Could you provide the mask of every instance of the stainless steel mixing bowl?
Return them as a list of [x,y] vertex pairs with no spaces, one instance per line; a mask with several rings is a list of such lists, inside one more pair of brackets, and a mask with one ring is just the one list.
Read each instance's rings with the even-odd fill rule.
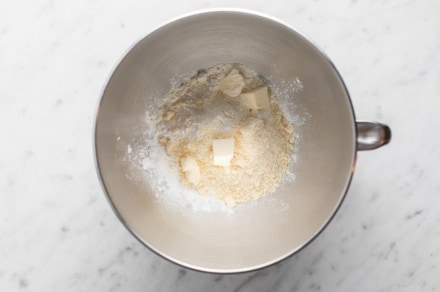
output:
[[[174,262],[193,269],[210,272],[229,273],[249,271],[275,263],[297,252],[319,234],[332,218],[343,200],[349,186],[354,169],[357,151],[376,148],[387,143],[390,138],[390,130],[386,125],[364,122],[356,122],[349,95],[339,74],[327,57],[302,35],[283,23],[257,13],[236,10],[224,11],[217,10],[200,12],[171,21],[152,32],[131,49],[114,71],[105,88],[96,118],[95,139],[96,160],[99,175],[106,194],[116,214],[132,234],[144,244],[160,255]],[[222,63],[240,63],[260,73],[273,82],[293,80],[297,78],[303,83],[303,90],[294,96],[296,116],[308,115],[305,123],[297,130],[301,132],[301,138],[296,145],[298,153],[294,168],[296,180],[281,187],[272,197],[283,203],[284,208],[270,200],[248,208],[239,208],[232,214],[202,212],[193,216],[167,209],[157,201],[150,187],[133,182],[129,177],[130,165],[123,162],[127,145],[142,138],[142,127],[146,110],[150,106],[156,104],[170,89],[170,79],[177,73],[189,76],[201,68],[207,68]]]

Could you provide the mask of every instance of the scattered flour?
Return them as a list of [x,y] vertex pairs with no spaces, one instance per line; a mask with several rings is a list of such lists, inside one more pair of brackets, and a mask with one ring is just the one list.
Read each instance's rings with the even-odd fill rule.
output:
[[[199,71],[187,81],[173,87],[164,99],[158,110],[146,112],[144,145],[135,151],[130,145],[128,152],[131,162],[142,168],[144,177],[152,187],[158,199],[162,200],[169,205],[180,207],[184,206],[196,211],[210,211],[231,212],[236,204],[258,199],[274,192],[282,182],[294,179],[291,159],[295,159],[294,142],[299,137],[295,133],[292,121],[296,124],[302,122],[289,115],[291,111],[287,107],[287,115],[282,111],[279,105],[286,110],[287,105],[280,101],[275,93],[266,80],[253,71],[239,64],[226,64]],[[226,167],[213,165],[212,139],[234,138],[235,150],[230,165]],[[240,91],[244,93],[262,86],[268,86],[270,105],[267,109],[251,110],[244,106],[238,95]],[[195,184],[187,180],[182,170],[181,160],[187,156],[196,160],[200,169],[200,181]],[[293,94],[302,90],[302,83],[297,79],[287,84],[280,84],[274,89],[283,88],[282,96]]]

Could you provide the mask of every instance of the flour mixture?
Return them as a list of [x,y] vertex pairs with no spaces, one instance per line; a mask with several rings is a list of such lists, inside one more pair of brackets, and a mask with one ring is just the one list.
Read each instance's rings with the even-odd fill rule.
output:
[[238,64],[226,64],[199,71],[186,82],[174,87],[164,98],[158,115],[155,121],[158,141],[171,159],[171,170],[179,173],[182,182],[186,187],[196,190],[200,196],[213,197],[222,201],[229,207],[260,198],[275,191],[284,178],[291,160],[294,141],[294,127],[285,117],[278,104],[278,99],[266,80],[250,69]]

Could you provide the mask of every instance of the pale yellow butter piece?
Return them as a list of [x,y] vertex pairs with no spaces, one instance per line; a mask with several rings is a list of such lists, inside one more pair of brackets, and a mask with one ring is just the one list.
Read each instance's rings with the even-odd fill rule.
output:
[[234,153],[234,139],[232,138],[228,138],[226,139],[217,139],[212,141],[213,152],[214,158],[214,165],[221,166],[230,166],[230,162],[233,157]]
[[190,156],[186,156],[180,160],[181,167],[183,172],[184,172],[185,177],[188,181],[190,183],[197,185],[200,183],[201,178],[200,169],[196,159]]
[[268,88],[264,86],[262,87],[261,87],[245,93],[242,93],[240,96],[247,108],[252,109],[259,109],[268,108],[269,106]]

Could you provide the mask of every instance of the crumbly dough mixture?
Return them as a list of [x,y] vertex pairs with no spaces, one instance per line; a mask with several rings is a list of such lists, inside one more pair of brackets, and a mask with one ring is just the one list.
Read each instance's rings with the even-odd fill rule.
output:
[[[240,64],[223,64],[204,70],[200,70],[187,81],[171,89],[164,99],[157,118],[158,139],[168,155],[174,159],[173,168],[180,173],[183,183],[189,187],[195,189],[203,196],[213,196],[223,201],[229,207],[262,197],[275,191],[284,178],[291,160],[294,141],[294,127],[285,117],[278,105],[278,99],[266,80],[250,69]],[[229,166],[215,166],[212,141],[216,139],[234,139],[234,151]],[[262,87],[267,87],[268,106],[264,108],[252,109],[243,100],[243,94]]]

